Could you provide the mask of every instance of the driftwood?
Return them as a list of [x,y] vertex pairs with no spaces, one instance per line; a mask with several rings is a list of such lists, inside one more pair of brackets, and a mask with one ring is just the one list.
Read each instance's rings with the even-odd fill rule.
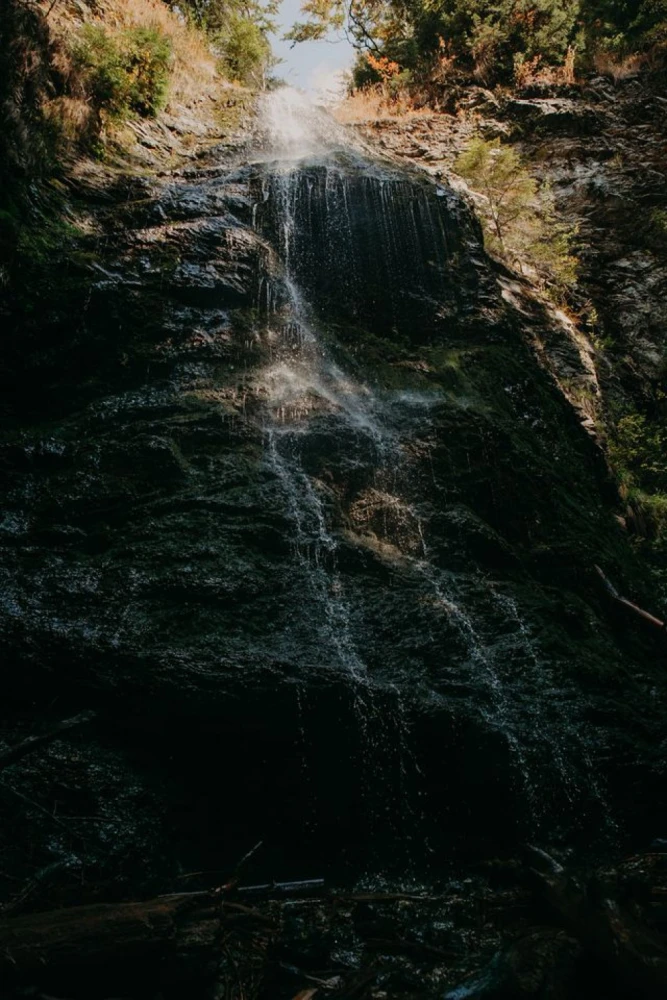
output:
[[16,745],[0,753],[0,771],[41,747],[49,744],[58,738],[63,733],[92,721],[97,714],[93,711],[84,711],[76,716],[59,722],[42,734],[29,737]]
[[628,994],[640,1000],[663,1000],[667,995],[667,948],[664,941],[646,924],[615,898],[611,889],[598,883],[582,884],[543,852],[530,848],[531,870],[539,891],[566,928],[574,935],[588,952],[602,963],[614,979],[628,990]]
[[239,928],[239,920],[247,927],[260,928],[264,934],[272,925],[269,918],[248,907],[225,901],[217,892],[199,892],[161,897],[141,902],[82,906],[22,916],[0,922],[0,981],[19,976],[24,979],[44,970],[73,969],[100,967],[173,957],[181,958],[204,952],[213,953],[223,931]]
[[595,564],[595,569],[604,584],[605,590],[609,597],[618,605],[622,607],[654,628],[663,632],[667,631],[667,623],[666,623],[627,599],[621,596],[599,566]]
[[274,882],[238,887],[237,891],[241,894],[271,898],[293,895],[304,895],[318,894],[318,890],[322,890],[326,881],[322,878],[316,878],[307,880],[284,882]]

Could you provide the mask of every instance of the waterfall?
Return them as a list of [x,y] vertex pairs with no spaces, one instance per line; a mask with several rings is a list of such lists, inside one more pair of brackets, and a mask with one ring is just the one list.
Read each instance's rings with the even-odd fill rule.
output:
[[[372,330],[388,329],[421,343],[449,326],[463,291],[451,281],[450,267],[462,250],[464,235],[445,193],[370,154],[350,133],[294,91],[280,90],[265,97],[260,117],[261,155],[254,163],[256,199],[252,211],[253,226],[276,250],[281,265],[262,294],[262,323],[270,361],[256,377],[256,394],[262,402],[266,462],[280,486],[292,530],[294,562],[302,579],[311,635],[316,636],[321,668],[342,671],[353,685],[368,786],[376,782],[390,755],[398,752],[401,774],[411,771],[409,784],[419,788],[419,764],[410,738],[410,696],[370,672],[364,651],[364,629],[339,563],[347,497],[345,484],[324,480],[312,455],[343,447],[347,479],[366,479],[348,509],[355,518],[372,526],[372,534],[426,592],[434,614],[443,618],[465,653],[459,665],[450,667],[452,685],[474,692],[474,713],[505,742],[515,784],[535,830],[555,819],[542,791],[546,775],[558,788],[558,802],[575,811],[587,801],[606,814],[603,790],[587,771],[581,721],[557,714],[560,694],[548,664],[539,659],[517,600],[479,573],[461,575],[435,563],[428,548],[428,515],[411,482],[412,472],[408,451],[417,426],[428,422],[430,409],[443,403],[442,390],[432,393],[379,393],[361,376],[339,363],[326,321],[333,311],[342,322]],[[297,643],[305,625],[301,615],[295,625]],[[538,689],[540,702],[529,702],[526,692]],[[420,815],[403,804],[417,826]]]
[[308,437],[310,422],[326,417],[350,431],[358,448],[375,453],[377,462],[389,447],[393,435],[379,420],[377,403],[369,389],[344,373],[327,352],[298,283],[302,253],[297,214],[303,156],[327,158],[332,141],[343,142],[342,130],[326,128],[331,124],[305,97],[286,88],[264,98],[262,120],[270,151],[277,159],[268,163],[261,187],[261,203],[254,207],[255,221],[262,206],[270,203],[278,230],[274,233],[283,265],[280,285],[267,312],[267,335],[271,343],[272,362],[259,376],[259,394],[265,398],[265,430],[268,460],[283,488],[294,531],[295,556],[304,570],[314,600],[320,608],[320,620],[314,623],[325,649],[332,650],[337,661],[356,679],[365,675],[367,670],[350,631],[350,609],[336,565],[337,542],[328,526],[323,483],[314,482],[303,467],[303,446]]
[[[403,838],[416,835],[407,825],[415,819],[411,792],[418,766],[410,739],[408,716],[401,693],[389,686],[378,699],[379,688],[372,682],[353,623],[354,611],[338,566],[339,540],[331,526],[330,508],[339,502],[326,485],[308,472],[306,452],[318,428],[328,423],[330,435],[343,435],[351,441],[351,456],[380,469],[389,465],[398,443],[394,429],[384,420],[383,406],[368,386],[343,370],[328,349],[317,319],[301,288],[304,248],[300,224],[304,156],[312,163],[327,163],[331,152],[351,149],[348,135],[302,96],[286,89],[265,98],[262,118],[268,142],[259,188],[260,200],[252,207],[255,226],[267,228],[282,261],[282,271],[268,298],[264,317],[271,361],[257,378],[257,393],[264,401],[264,430],[267,462],[280,484],[293,530],[294,559],[301,572],[315,616],[309,625],[318,637],[323,663],[343,671],[351,684],[359,731],[359,779],[370,814],[364,820],[371,830],[377,824]],[[393,777],[395,771],[403,788],[400,817],[396,795]],[[324,178],[325,189],[331,190],[336,168],[332,163],[333,172]]]

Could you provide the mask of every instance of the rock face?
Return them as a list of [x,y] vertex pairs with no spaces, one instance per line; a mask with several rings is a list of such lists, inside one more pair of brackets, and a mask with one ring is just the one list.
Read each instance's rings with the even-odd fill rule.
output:
[[[538,352],[588,431],[603,447],[621,436],[624,417],[644,419],[654,434],[663,435],[666,418],[662,387],[664,381],[667,271],[667,241],[664,216],[665,186],[665,108],[667,104],[664,74],[656,70],[639,78],[611,79],[599,77],[568,86],[529,85],[519,94],[495,95],[476,87],[447,89],[448,113],[429,112],[417,117],[363,122],[360,131],[406,162],[416,161],[437,178],[452,176],[457,157],[474,135],[511,142],[539,181],[549,183],[561,220],[577,230],[575,245],[580,264],[578,286],[570,304],[577,321],[560,316],[540,334]],[[657,535],[661,520],[634,498],[625,496],[618,512],[644,555],[646,573],[653,571],[652,606],[662,618],[667,607],[663,576],[665,544]],[[661,460],[648,458],[643,465],[658,467],[651,472],[633,466],[635,493],[655,494],[655,509],[661,509],[665,490],[665,467]]]
[[[198,165],[160,179],[130,182],[96,215],[105,237],[67,315],[45,315],[32,375],[39,391],[33,404],[19,398],[3,448],[1,637],[6,656],[5,694],[19,712],[96,707],[103,721],[95,741],[63,764],[62,817],[82,815],[77,788],[100,819],[85,829],[86,849],[101,871],[116,878],[123,864],[108,842],[123,839],[126,854],[148,857],[148,878],[180,867],[219,868],[264,836],[270,864],[368,871],[426,865],[435,851],[479,858],[531,837],[545,844],[602,845],[628,833],[644,836],[657,791],[655,738],[664,690],[657,661],[641,635],[617,633],[595,585],[594,562],[632,589],[637,576],[633,557],[612,514],[606,465],[526,343],[551,321],[537,306],[530,315],[504,297],[473,216],[456,194],[366,150],[321,116],[280,95],[271,99],[253,148],[244,155],[212,153]],[[73,850],[67,834],[45,820],[41,860]],[[17,786],[34,794],[34,775]]]

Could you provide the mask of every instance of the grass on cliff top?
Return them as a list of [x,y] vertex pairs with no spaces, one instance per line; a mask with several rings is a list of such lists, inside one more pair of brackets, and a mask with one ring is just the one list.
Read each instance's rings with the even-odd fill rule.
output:
[[[102,135],[128,120],[155,115],[170,102],[192,107],[217,94],[221,83],[214,55],[204,34],[170,11],[161,0],[100,0],[85,17],[65,4],[57,3],[47,18],[51,37],[50,62],[62,85],[54,96],[44,96],[43,107],[45,128],[52,133],[56,159],[64,159],[75,150],[101,153],[103,149]],[[41,0],[42,14],[48,14],[47,0]]]
[[[95,6],[96,16],[87,23],[103,28],[110,39],[117,40],[126,32],[147,29],[158,34],[169,43],[172,55],[170,70],[170,98],[187,102],[203,97],[207,90],[215,84],[218,78],[216,59],[204,34],[177,16],[160,0],[103,0]],[[60,37],[71,41],[72,31],[72,17],[67,8],[56,5],[50,19]],[[48,8],[48,4],[43,0],[43,6]]]
[[432,113],[429,109],[420,108],[406,90],[392,93],[382,84],[376,84],[353,90],[349,95],[334,108],[334,115],[338,121],[344,124],[353,124],[367,121],[400,120],[426,116]]

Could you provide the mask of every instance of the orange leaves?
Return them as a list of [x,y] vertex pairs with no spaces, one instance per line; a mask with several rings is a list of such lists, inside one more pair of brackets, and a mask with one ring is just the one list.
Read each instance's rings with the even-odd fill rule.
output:
[[371,53],[367,51],[366,58],[369,64],[381,77],[384,81],[396,76],[401,72],[399,64],[383,56],[376,57]]

